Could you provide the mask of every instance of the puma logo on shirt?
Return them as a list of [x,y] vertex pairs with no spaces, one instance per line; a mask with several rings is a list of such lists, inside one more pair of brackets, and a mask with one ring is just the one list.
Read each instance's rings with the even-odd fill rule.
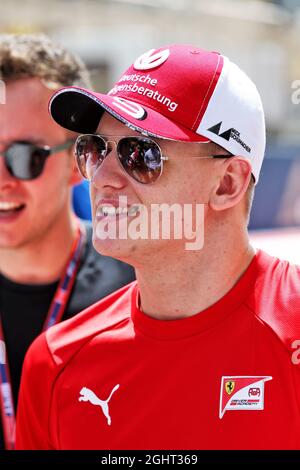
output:
[[109,414],[109,411],[108,404],[114,392],[118,389],[120,385],[118,383],[112,390],[109,396],[106,400],[101,400],[93,391],[88,388],[84,387],[80,390],[80,395],[81,395],[78,400],[81,401],[89,402],[93,405],[100,406],[104,415],[107,419],[108,426],[109,425],[111,425],[111,418]]

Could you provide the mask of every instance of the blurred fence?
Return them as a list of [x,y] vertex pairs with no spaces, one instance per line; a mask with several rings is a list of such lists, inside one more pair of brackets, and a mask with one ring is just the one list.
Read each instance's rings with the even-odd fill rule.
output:
[[266,154],[262,169],[259,183],[256,188],[251,217],[250,222],[250,229],[272,228],[294,226],[300,226],[300,146],[283,145],[270,145],[267,147]]

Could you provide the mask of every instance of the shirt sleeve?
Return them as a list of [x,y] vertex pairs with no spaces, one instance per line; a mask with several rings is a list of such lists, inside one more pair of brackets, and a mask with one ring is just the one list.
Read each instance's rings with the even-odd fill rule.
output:
[[16,449],[21,450],[41,450],[54,449],[55,447],[50,441],[50,424],[49,420],[51,403],[52,388],[57,372],[57,367],[50,353],[47,342],[45,333],[42,333],[31,345],[25,357],[22,373],[21,383],[18,403],[16,429]]

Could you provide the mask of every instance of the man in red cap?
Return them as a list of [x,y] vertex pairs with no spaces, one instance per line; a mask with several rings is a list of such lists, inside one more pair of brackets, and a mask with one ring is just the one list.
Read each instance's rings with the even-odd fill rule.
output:
[[[35,342],[26,358],[19,408],[17,445],[19,449],[286,449],[300,448],[300,380],[299,359],[300,269],[253,249],[249,244],[247,226],[254,185],[258,180],[265,148],[265,130],[263,109],[259,95],[252,81],[226,57],[191,46],[171,45],[141,55],[106,95],[79,88],[65,88],[54,94],[49,107],[52,116],[62,127],[82,133],[76,143],[76,157],[81,174],[91,182],[94,245],[98,251],[130,263],[136,268],[137,282],[94,305],[64,325],[55,326]],[[171,212],[177,223],[166,233],[166,218]],[[128,157],[139,147],[139,157],[132,166],[128,164]],[[158,206],[161,217],[154,219]]]

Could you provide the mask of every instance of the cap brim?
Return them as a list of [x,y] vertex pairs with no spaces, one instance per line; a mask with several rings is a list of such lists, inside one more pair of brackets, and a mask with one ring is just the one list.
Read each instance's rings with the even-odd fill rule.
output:
[[137,119],[118,109],[114,106],[114,96],[92,92],[83,88],[73,87],[68,87],[57,91],[52,97],[49,104],[49,111],[54,120],[61,126],[77,133],[94,133],[97,129],[100,120],[105,110],[106,111],[129,127],[139,132],[155,137],[188,142],[209,142],[208,138],[197,134],[175,123],[151,108],[141,105],[145,111],[144,119]]

